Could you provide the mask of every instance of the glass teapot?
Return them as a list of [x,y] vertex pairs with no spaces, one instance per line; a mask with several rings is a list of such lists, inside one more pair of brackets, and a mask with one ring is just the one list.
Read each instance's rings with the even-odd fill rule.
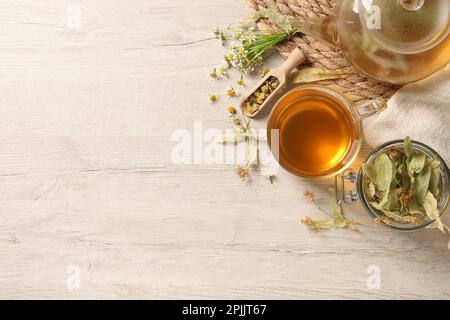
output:
[[296,24],[299,30],[304,33],[320,39],[334,46],[339,46],[348,60],[363,74],[371,78],[395,84],[403,84],[419,80],[427,77],[444,67],[450,60],[450,0],[337,0],[336,12],[335,16],[297,20]]

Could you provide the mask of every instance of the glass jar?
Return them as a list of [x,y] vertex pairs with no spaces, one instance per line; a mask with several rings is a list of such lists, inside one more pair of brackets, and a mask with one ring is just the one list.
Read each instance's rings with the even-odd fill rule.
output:
[[[383,216],[378,213],[376,209],[372,208],[364,191],[363,185],[365,176],[364,171],[364,164],[373,162],[379,153],[383,153],[390,149],[404,149],[404,140],[394,140],[383,144],[373,150],[363,163],[358,172],[352,169],[347,169],[335,177],[335,187],[337,198],[339,203],[355,204],[359,200],[367,213],[374,219],[379,219],[384,226],[397,230],[406,231],[411,231],[423,228],[433,223],[433,220],[426,218],[421,224],[415,224],[394,222],[387,224],[383,222]],[[440,180],[441,194],[438,200],[438,210],[440,216],[444,213],[448,205],[450,193],[450,172],[444,160],[440,157],[438,153],[428,146],[422,143],[416,141],[412,141],[412,146],[413,150],[425,153],[430,159],[440,161],[441,181]],[[345,190],[348,184],[352,185],[351,190]]]

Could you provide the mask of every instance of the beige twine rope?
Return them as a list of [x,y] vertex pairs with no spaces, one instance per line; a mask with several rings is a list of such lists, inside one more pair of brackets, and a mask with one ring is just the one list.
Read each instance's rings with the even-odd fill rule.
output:
[[[381,97],[389,98],[394,94],[398,87],[368,79],[357,72],[343,56],[340,50],[332,47],[309,36],[303,35],[295,35],[293,38],[278,46],[277,49],[281,55],[286,56],[297,46],[302,49],[311,65],[315,67],[320,67],[345,72],[351,74],[344,79],[322,81],[322,83],[344,93],[354,101],[366,100]],[[302,17],[307,18],[333,14],[336,0],[247,0],[251,9],[256,10],[267,8],[277,11],[291,18],[298,17]],[[275,28],[268,21],[262,20],[258,25],[260,28],[267,29]]]

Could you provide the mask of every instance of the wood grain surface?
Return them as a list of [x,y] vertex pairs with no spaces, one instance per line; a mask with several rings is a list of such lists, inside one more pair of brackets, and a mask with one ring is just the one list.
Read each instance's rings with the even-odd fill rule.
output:
[[[250,182],[240,182],[231,164],[180,164],[173,161],[173,132],[183,128],[192,133],[197,120],[205,128],[227,128],[226,107],[237,102],[223,97],[224,88],[233,81],[212,81],[207,77],[211,67],[220,62],[225,50],[211,37],[210,30],[246,17],[248,12],[244,1],[118,0],[76,1],[56,0],[0,1],[0,152],[0,298],[98,298],[148,299],[179,298],[262,298],[273,299],[308,298],[408,298],[450,298],[450,272],[448,238],[435,230],[401,233],[374,226],[359,205],[345,207],[346,214],[360,223],[360,233],[347,230],[332,230],[312,234],[298,222],[305,214],[318,218],[324,215],[302,197],[305,190],[316,191],[320,201],[326,204],[326,188],[331,181],[305,181],[281,171],[272,185],[261,174],[253,173]],[[370,285],[373,267],[381,272],[381,284],[378,289]],[[210,106],[208,99],[210,92],[222,95],[218,103]],[[358,166],[370,150],[365,147],[354,167]],[[254,127],[264,128],[266,118],[254,121]],[[268,65],[281,63],[281,59],[273,54]]]

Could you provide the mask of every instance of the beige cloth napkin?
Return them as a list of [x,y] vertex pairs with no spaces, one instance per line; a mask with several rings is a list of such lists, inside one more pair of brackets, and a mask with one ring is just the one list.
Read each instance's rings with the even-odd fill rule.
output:
[[389,100],[387,109],[377,115],[371,117],[364,120],[364,128],[366,140],[370,146],[375,147],[390,140],[401,139],[408,135],[414,140],[425,143],[439,153],[446,163],[450,165],[450,63],[447,67],[429,78],[404,86]]

